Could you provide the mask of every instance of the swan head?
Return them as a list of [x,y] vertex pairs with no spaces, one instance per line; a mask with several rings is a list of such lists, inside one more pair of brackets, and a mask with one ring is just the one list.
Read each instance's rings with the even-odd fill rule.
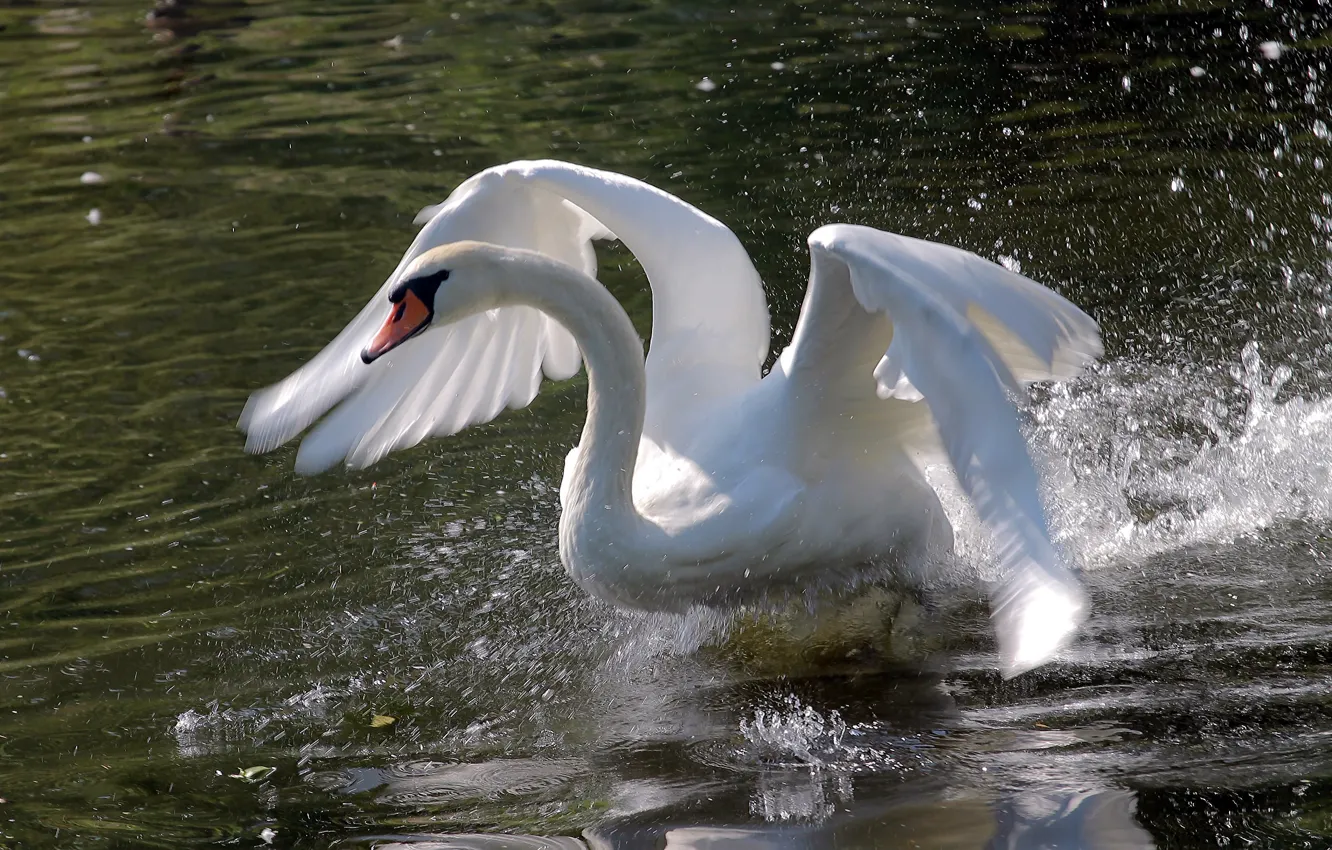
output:
[[456,297],[446,300],[455,301],[473,288],[470,283],[486,279],[485,266],[500,261],[505,251],[499,247],[476,242],[458,242],[431,249],[411,262],[388,292],[389,313],[384,323],[361,353],[362,362],[369,364],[426,330],[438,319],[443,302],[440,298],[441,286],[448,282],[447,293]]

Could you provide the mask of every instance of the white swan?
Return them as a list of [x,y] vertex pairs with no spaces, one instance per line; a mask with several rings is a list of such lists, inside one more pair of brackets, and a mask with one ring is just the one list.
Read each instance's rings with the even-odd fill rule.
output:
[[[922,564],[925,553],[952,547],[952,527],[914,460],[940,441],[964,489],[997,540],[1002,579],[991,592],[1003,672],[1010,676],[1049,660],[1085,616],[1080,581],[1060,563],[1049,539],[1034,473],[1008,393],[1022,394],[1022,382],[1072,376],[1101,352],[1097,325],[1074,305],[1037,283],[960,249],[851,225],[822,226],[810,236],[811,277],[794,339],[763,378],[769,319],[758,274],[731,230],[676,197],[622,175],[551,161],[513,163],[484,171],[459,186],[442,205],[422,211],[426,224],[377,295],[333,342],[291,377],[251,397],[240,419],[249,451],[271,451],[341,404],[301,442],[296,470],[310,474],[337,464],[366,467],[387,453],[529,404],[544,373],[557,381],[577,372],[580,348],[589,372],[588,413],[580,444],[568,456],[561,492],[560,552],[569,574],[592,594],[623,606],[657,610],[746,601],[775,589],[842,577],[869,564]],[[595,238],[618,238],[637,256],[653,288],[652,338],[648,357],[620,305],[595,279]]]

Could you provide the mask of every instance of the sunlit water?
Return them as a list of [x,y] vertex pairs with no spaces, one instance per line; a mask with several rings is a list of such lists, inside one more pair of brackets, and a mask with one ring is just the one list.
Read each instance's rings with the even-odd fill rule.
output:
[[[0,841],[23,847],[253,846],[602,847],[1320,847],[1332,845],[1332,390],[1331,10],[1324,4],[995,7],[867,4],[184,2],[115,2],[0,8],[0,474]],[[480,167],[540,155],[621,170],[672,190],[731,224],[752,251],[768,287],[779,351],[800,305],[810,228],[844,219],[960,244],[1049,282],[1091,311],[1106,329],[1107,361],[1076,383],[1037,389],[1027,424],[1059,545],[1092,587],[1094,618],[1057,662],[1007,683],[998,678],[980,587],[991,566],[986,543],[944,470],[930,470],[958,524],[958,549],[921,610],[898,617],[888,656],[764,655],[764,630],[720,613],[634,617],[591,602],[563,576],[554,546],[560,467],[581,421],[581,380],[546,389],[530,410],[388,459],[365,473],[296,478],[290,451],[248,458],[233,424],[248,393],[289,373],[342,327],[410,242],[412,216]],[[602,275],[647,334],[647,293],[626,253],[607,248]]]

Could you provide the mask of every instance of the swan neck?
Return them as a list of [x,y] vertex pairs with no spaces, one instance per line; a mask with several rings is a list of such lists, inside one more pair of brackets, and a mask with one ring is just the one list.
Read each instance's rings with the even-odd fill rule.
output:
[[[615,303],[625,324],[624,335],[592,330],[584,335],[565,324],[580,345],[588,374],[587,415],[579,444],[580,450],[573,469],[571,494],[583,493],[592,507],[622,514],[636,514],[632,499],[632,483],[645,417],[645,379],[642,347],[628,319]],[[618,345],[611,341],[618,336],[623,336]]]
[[514,278],[525,291],[522,301],[555,319],[576,339],[588,374],[587,414],[574,464],[567,474],[565,511],[571,514],[587,511],[598,517],[621,519],[636,512],[632,500],[632,482],[644,422],[646,402],[643,346],[622,306],[599,281],[571,267],[541,258],[548,274],[539,276],[521,272]]

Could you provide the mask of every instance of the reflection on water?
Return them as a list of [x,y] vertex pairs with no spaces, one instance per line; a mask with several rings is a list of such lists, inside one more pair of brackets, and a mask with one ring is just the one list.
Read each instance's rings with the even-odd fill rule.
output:
[[[1323,846],[1332,832],[1329,600],[1329,294],[1332,290],[1332,118],[1325,86],[1332,54],[1332,10],[1320,3],[993,4],[604,2],[490,4],[105,0],[0,7],[0,585],[0,841],[27,847],[393,844],[448,846],[779,846],[1084,847]],[[485,165],[550,155],[626,172],[671,190],[735,226],[768,283],[780,348],[800,305],[808,230],[840,218],[959,244],[1019,267],[1088,306],[1106,328],[1109,360],[1095,375],[1039,398],[1029,421],[1061,546],[1087,569],[1097,615],[1062,661],[1011,682],[1001,682],[969,575],[986,571],[985,541],[959,516],[960,586],[932,601],[929,653],[912,666],[773,676],[724,651],[725,617],[632,618],[587,601],[563,576],[554,547],[559,471],[581,416],[581,382],[546,389],[531,410],[384,461],[364,474],[295,478],[289,456],[247,458],[233,424],[247,394],[290,372],[343,325],[411,239],[413,214]],[[603,254],[604,278],[647,332],[646,290],[625,252]]]
[[581,839],[564,836],[456,834],[444,835],[376,836],[374,846],[382,850],[580,850],[610,850],[614,848],[662,847],[677,850],[718,850],[722,848],[754,848],[758,850],[796,850],[821,847],[870,848],[911,845],[919,836],[929,835],[931,847],[1000,850],[1023,848],[1078,848],[1082,850],[1151,850],[1158,845],[1134,818],[1135,802],[1132,794],[1119,790],[1067,794],[1037,795],[1000,800],[992,810],[929,793],[888,806],[846,804],[820,820],[803,823],[738,826],[638,824],[632,819],[604,824],[584,831]]

